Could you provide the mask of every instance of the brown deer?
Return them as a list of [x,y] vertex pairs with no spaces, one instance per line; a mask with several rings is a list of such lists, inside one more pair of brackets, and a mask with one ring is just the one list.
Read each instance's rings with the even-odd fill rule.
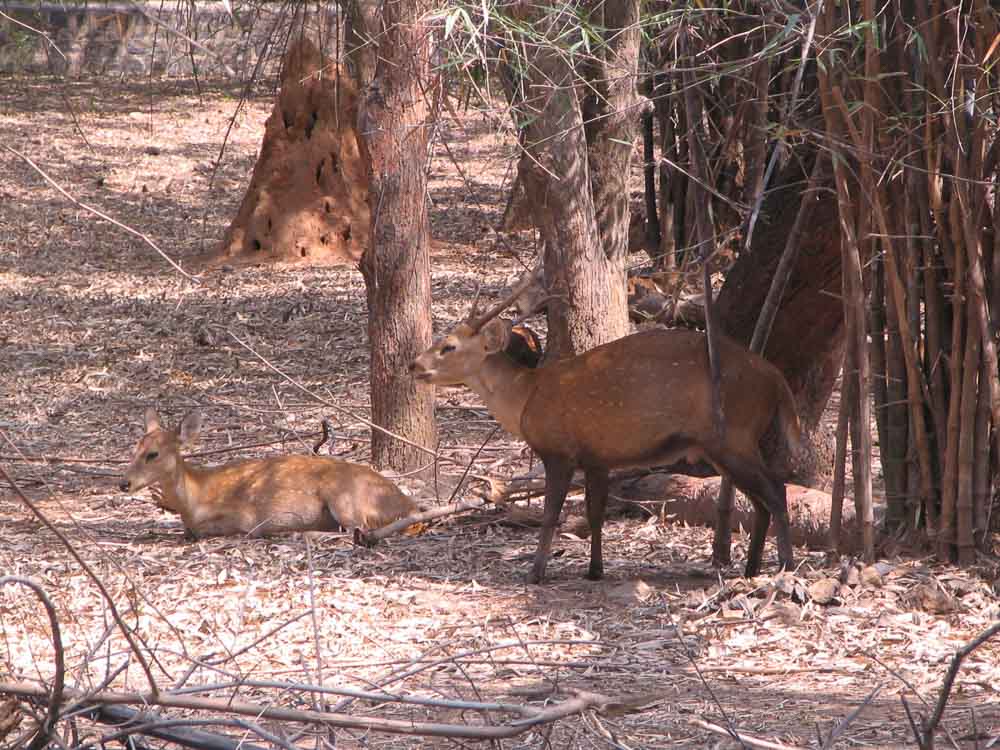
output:
[[145,434],[140,441],[133,460],[120,483],[121,491],[134,492],[151,485],[160,485],[163,495],[156,500],[163,508],[179,514],[190,537],[242,534],[256,536],[288,531],[335,530],[339,527],[378,528],[414,512],[417,505],[391,482],[370,468],[325,456],[289,455],[239,461],[209,468],[192,466],[179,454],[182,447],[196,438],[202,422],[199,412],[188,413],[176,431],[164,428],[152,407],[145,412]]
[[775,420],[791,450],[798,444],[799,426],[792,394],[782,374],[771,364],[725,337],[719,342],[722,367],[721,395],[725,417],[724,437],[716,435],[711,410],[711,387],[705,334],[696,331],[656,329],[639,332],[534,370],[519,365],[503,353],[512,324],[496,317],[527,286],[522,282],[502,302],[480,317],[471,316],[412,362],[409,369],[416,379],[437,385],[465,385],[477,393],[504,428],[523,439],[539,454],[547,472],[542,532],[528,582],[537,583],[543,579],[556,526],[574,470],[578,467],[585,471],[587,514],[592,536],[588,578],[601,579],[603,572],[601,534],[611,469],[673,463],[685,458],[690,462],[707,461],[752,499],[756,511],[746,568],[748,578],[759,573],[765,537],[772,516],[775,520],[779,561],[785,570],[794,567],[784,482],[762,459],[759,443]]

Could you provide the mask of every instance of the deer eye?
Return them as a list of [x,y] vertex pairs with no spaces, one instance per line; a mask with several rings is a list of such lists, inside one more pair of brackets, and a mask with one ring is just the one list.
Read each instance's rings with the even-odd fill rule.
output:
[[455,351],[456,347],[450,344],[445,344],[447,345],[442,346],[440,352],[443,355]]
[[153,461],[157,459],[159,454],[155,451],[151,451],[146,456],[146,462],[148,463]]

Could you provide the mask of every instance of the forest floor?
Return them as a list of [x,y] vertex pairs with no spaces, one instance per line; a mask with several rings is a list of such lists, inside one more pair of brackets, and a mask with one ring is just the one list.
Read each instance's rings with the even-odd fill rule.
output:
[[[487,510],[435,524],[418,536],[393,538],[373,549],[355,547],[346,533],[185,541],[178,520],[158,509],[146,492],[123,494],[116,485],[142,431],[143,409],[154,404],[171,425],[194,406],[204,410],[203,462],[310,449],[323,417],[333,423],[332,455],[367,462],[368,364],[364,283],[354,267],[214,270],[192,284],[140,240],[66,200],[21,159],[0,148],[0,465],[101,579],[150,659],[157,684],[264,705],[313,708],[309,695],[247,680],[388,690],[395,695],[540,706],[586,690],[610,696],[622,706],[578,714],[495,743],[497,747],[605,748],[730,747],[736,743],[708,727],[725,727],[790,747],[813,747],[838,726],[837,747],[915,747],[901,698],[920,715],[929,715],[953,653],[1000,616],[996,561],[963,571],[914,556],[884,559],[875,581],[842,586],[833,601],[821,605],[810,586],[841,571],[820,553],[797,549],[800,569],[775,581],[776,553],[768,543],[764,575],[749,582],[730,571],[722,579],[710,568],[710,529],[616,517],[605,526],[605,581],[585,581],[589,542],[562,533],[544,586],[524,584],[538,530],[500,522],[505,516]],[[0,84],[0,142],[21,151],[76,198],[145,233],[183,266],[219,240],[248,183],[272,99],[266,92],[238,111],[219,167],[215,163],[238,101],[236,87],[195,91],[189,81],[137,86],[105,82],[58,83],[35,77]],[[431,167],[434,318],[439,333],[465,314],[478,285],[489,299],[532,257],[529,236],[498,247],[495,235],[513,168],[514,143],[487,118],[470,115],[461,122],[447,121]],[[28,577],[42,585],[56,607],[71,687],[144,691],[149,686],[92,579],[3,480],[0,484],[0,574]],[[461,463],[475,458],[475,473],[507,478],[528,472],[531,460],[520,443],[498,431],[480,451],[496,424],[472,393],[448,388],[437,395],[442,453]],[[965,660],[942,724],[941,742],[958,748],[986,747],[1000,736],[1000,639],[992,640]],[[0,680],[52,681],[55,665],[48,619],[26,588],[9,584],[0,591]],[[469,709],[351,702],[327,704],[357,716],[485,725],[510,718]],[[341,747],[445,747],[456,742],[337,729]],[[413,486],[424,503],[447,502],[455,471],[442,465],[439,490]],[[92,739],[114,730],[80,720],[76,728]],[[279,734],[278,721],[243,719]],[[740,535],[732,557],[745,560],[746,538]],[[269,367],[269,363],[305,387],[302,391]],[[239,734],[232,725],[201,729]],[[220,713],[185,712],[220,721]],[[247,740],[267,745],[252,729]]]

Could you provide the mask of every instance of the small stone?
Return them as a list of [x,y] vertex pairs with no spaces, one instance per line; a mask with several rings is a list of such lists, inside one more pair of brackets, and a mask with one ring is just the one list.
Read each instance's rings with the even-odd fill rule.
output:
[[877,567],[873,565],[863,567],[860,573],[860,579],[863,586],[870,587],[881,587],[883,584],[883,580],[882,575]]
[[829,604],[835,602],[839,593],[840,583],[836,580],[832,578],[824,578],[809,584],[808,591],[811,600],[819,604]]

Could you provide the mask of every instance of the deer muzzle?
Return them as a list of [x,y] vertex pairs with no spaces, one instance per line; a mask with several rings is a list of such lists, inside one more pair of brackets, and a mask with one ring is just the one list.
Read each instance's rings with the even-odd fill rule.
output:
[[415,380],[429,382],[433,375],[433,371],[430,370],[417,358],[410,363],[408,367],[408,371]]

